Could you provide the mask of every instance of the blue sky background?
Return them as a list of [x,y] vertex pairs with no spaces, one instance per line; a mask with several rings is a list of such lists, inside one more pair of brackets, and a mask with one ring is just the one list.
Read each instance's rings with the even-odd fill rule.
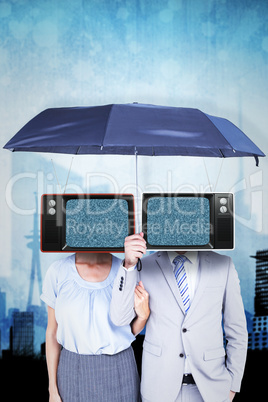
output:
[[[60,191],[51,162],[53,156],[59,182],[64,188],[72,156],[21,153],[13,154],[1,148],[21,127],[42,110],[52,107],[136,102],[198,108],[209,114],[228,118],[237,125],[267,154],[268,150],[267,128],[268,124],[268,26],[267,22],[268,4],[266,0],[182,0],[158,1],[140,0],[73,0],[1,1],[0,6],[0,187],[0,220],[1,224],[0,241],[0,289],[7,294],[7,308],[16,307],[25,311],[28,297],[32,250],[27,246],[33,225],[33,213],[35,209],[35,192],[39,200],[42,193]],[[246,309],[254,313],[255,260],[249,257],[259,249],[268,248],[267,180],[268,164],[266,158],[260,159],[260,167],[256,168],[254,159],[225,160],[222,167],[220,159],[206,160],[210,183],[215,184],[221,170],[216,191],[234,191],[236,195],[236,249],[230,253],[234,260],[241,279],[242,293]],[[114,157],[80,156],[74,158],[67,191],[134,191],[134,157]],[[208,182],[202,158],[156,158],[140,157],[139,162],[139,184],[141,191],[208,190]],[[62,256],[40,253],[42,275],[44,275],[51,261]],[[35,286],[34,303],[39,304],[38,290]]]

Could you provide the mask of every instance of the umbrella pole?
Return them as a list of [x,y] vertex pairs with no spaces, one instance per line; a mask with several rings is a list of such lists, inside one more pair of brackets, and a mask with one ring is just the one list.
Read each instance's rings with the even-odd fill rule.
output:
[[138,178],[138,153],[136,149],[135,150],[135,176],[136,194],[136,203],[135,208],[136,212],[137,220],[136,219],[137,225],[136,232],[139,233],[141,232],[140,212],[139,205],[139,197]]
[[[137,218],[137,228],[136,233],[140,233],[142,229],[141,225],[140,212],[139,208],[138,208],[140,204],[139,201],[139,197],[138,178],[138,153],[135,147],[135,172],[136,192],[136,203],[135,207]],[[141,269],[142,271],[142,262],[140,258],[139,257],[137,265],[138,277],[138,283],[139,283],[141,279],[140,274]]]

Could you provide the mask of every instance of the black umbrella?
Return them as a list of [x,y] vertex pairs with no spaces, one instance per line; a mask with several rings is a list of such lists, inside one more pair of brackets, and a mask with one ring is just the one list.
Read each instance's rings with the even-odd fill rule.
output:
[[266,156],[243,132],[228,120],[206,114],[197,109],[157,106],[134,103],[132,104],[114,104],[102,106],[61,108],[48,109],[39,114],[26,124],[3,148],[13,151],[23,151],[80,154],[99,154],[176,155],[215,157],[235,157],[254,156],[258,165],[258,156]]
[[175,155],[213,157],[223,158],[253,156],[258,166],[258,157],[266,156],[243,132],[228,120],[206,114],[197,109],[160,106],[134,103],[132,104],[113,104],[101,106],[83,107],[54,108],[43,111],[27,123],[3,148],[13,151],[41,152],[78,154],[93,154],[102,155],[113,154],[136,155],[136,188],[138,188],[137,155]]
[[13,151],[46,152],[76,154],[93,154],[102,155],[113,154],[136,155],[136,189],[137,187],[137,155],[176,155],[226,158],[235,157],[253,156],[258,166],[258,156],[266,156],[242,131],[229,121],[222,118],[211,116],[196,109],[134,104],[119,104],[100,106],[47,109],[35,117],[20,130],[3,148]]

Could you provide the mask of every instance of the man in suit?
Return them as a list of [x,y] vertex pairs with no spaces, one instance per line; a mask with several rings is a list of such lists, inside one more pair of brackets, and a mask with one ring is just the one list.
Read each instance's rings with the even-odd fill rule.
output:
[[[233,399],[236,392],[239,392],[245,364],[247,349],[247,336],[246,323],[238,276],[231,259],[211,251],[169,252],[157,252],[142,259],[142,269],[139,273],[135,266],[146,251],[146,244],[142,233],[127,237],[125,241],[125,257],[114,283],[111,307],[111,318],[116,325],[125,325],[135,319],[134,300],[134,291],[142,298],[150,298],[150,314],[146,327],[146,333],[143,347],[141,393],[143,402],[163,402],[186,401],[225,402]],[[226,348],[224,348],[223,327],[226,340]],[[183,290],[178,283],[183,281]]]

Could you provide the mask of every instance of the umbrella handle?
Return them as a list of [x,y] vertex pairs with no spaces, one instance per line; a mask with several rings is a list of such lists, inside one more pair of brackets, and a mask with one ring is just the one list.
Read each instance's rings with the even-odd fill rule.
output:
[[139,257],[137,264],[137,270],[139,273],[142,269],[142,262],[140,258]]

